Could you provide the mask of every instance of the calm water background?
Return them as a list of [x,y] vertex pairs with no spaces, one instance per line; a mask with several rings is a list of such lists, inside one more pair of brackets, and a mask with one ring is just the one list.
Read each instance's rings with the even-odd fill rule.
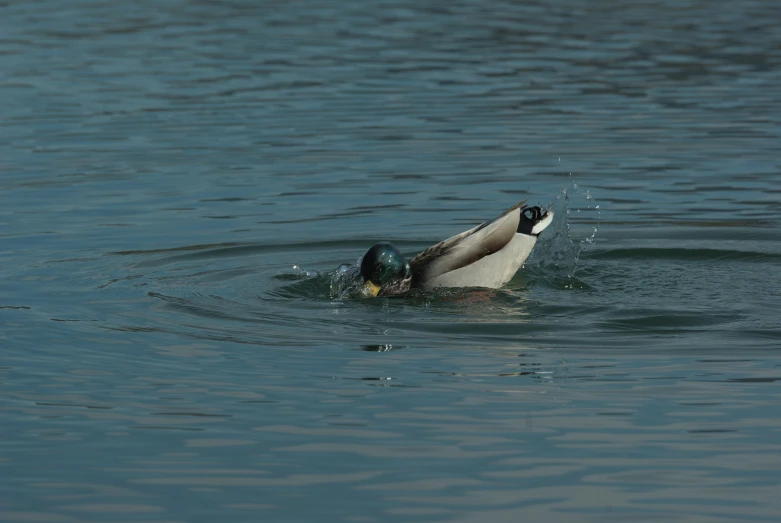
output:
[[[45,522],[464,521],[777,521],[781,510],[781,27],[778,1],[335,2],[173,1],[119,2],[51,1],[0,3],[0,520]],[[521,198],[557,210],[557,217],[522,272],[502,291],[462,291],[399,299],[353,300],[331,296],[329,277],[340,263],[353,263],[373,241],[392,240],[409,254],[491,217]]]

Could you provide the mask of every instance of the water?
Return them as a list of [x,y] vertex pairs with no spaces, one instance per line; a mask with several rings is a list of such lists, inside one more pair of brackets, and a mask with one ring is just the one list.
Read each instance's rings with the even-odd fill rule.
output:
[[[781,35],[777,2],[457,2],[446,5],[398,1],[338,3],[176,2],[0,2],[0,235],[0,521],[286,521],[682,521],[777,521],[781,478],[781,324],[781,174]],[[452,291],[392,299],[341,299],[331,294],[330,276],[376,241],[387,239],[409,254],[494,216],[522,198],[558,212],[526,266],[505,289]]]

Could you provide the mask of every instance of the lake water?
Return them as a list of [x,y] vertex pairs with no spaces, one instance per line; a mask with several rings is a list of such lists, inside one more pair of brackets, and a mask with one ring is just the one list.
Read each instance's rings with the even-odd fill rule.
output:
[[[404,0],[355,2],[151,1],[147,2],[49,1],[0,3],[0,520],[18,522],[276,522],[778,521],[781,503],[781,11],[777,1],[411,2]],[[373,242],[388,239],[410,254],[494,216],[524,197],[557,213],[525,266],[503,290],[462,290],[388,299],[348,299],[331,293],[330,277],[341,263],[353,263]]]

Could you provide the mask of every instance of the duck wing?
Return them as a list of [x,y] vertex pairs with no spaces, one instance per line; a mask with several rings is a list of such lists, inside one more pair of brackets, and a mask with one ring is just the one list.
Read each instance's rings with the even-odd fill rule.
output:
[[504,248],[514,238],[519,226],[521,214],[520,209],[526,201],[524,200],[515,205],[493,220],[480,225],[443,241],[421,252],[409,261],[415,283],[424,283],[429,280],[446,273],[469,265]]

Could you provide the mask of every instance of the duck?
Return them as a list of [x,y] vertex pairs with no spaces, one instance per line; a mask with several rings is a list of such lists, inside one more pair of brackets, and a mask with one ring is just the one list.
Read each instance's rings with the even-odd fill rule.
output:
[[555,213],[537,206],[527,206],[524,199],[493,219],[440,242],[424,250],[407,261],[397,247],[388,242],[377,243],[368,249],[360,260],[360,275],[363,279],[362,292],[367,297],[385,296],[403,294],[413,289],[429,291],[439,288],[480,287],[497,289],[509,282],[531,254],[539,236],[551,223]]

